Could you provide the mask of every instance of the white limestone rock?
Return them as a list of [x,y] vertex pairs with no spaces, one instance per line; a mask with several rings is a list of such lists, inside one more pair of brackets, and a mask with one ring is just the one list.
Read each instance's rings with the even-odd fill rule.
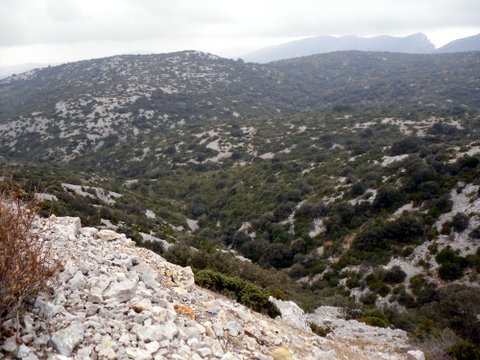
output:
[[125,238],[125,236],[124,234],[120,234],[112,230],[106,229],[102,229],[95,234],[95,238],[102,241],[111,241],[116,240],[121,238]]
[[150,360],[151,358],[151,353],[150,353],[146,350],[138,348],[134,348],[132,347],[126,349],[126,354],[130,356],[132,359],[139,360]]
[[96,348],[95,350],[97,351],[98,355],[101,359],[112,360],[116,358],[116,355],[114,349],[115,344],[111,341],[107,339],[104,339]]
[[87,281],[85,277],[81,271],[77,271],[73,277],[68,281],[70,288],[74,290],[81,291],[86,287],[87,283]]
[[48,344],[53,347],[60,355],[71,356],[72,352],[79,343],[83,341],[85,330],[85,326],[80,323],[74,323],[67,327],[58,331],[53,334]]
[[54,220],[52,228],[56,233],[58,237],[66,239],[71,240],[75,239],[79,232],[81,228],[81,222],[80,218],[76,217],[59,217]]
[[131,300],[135,295],[137,287],[137,282],[130,280],[122,280],[124,281],[117,282],[111,285],[109,289],[103,294],[105,299],[114,298],[120,302],[125,302]]
[[270,297],[269,300],[277,306],[281,313],[281,319],[295,327],[305,330],[309,331],[310,328],[306,320],[305,312],[295,303],[292,301],[285,301],[277,299]]

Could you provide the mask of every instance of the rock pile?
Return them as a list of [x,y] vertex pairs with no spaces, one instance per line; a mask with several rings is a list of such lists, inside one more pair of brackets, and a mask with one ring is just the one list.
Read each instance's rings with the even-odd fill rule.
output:
[[[63,265],[63,270],[52,283],[47,291],[41,293],[30,310],[22,315],[20,321],[21,344],[17,344],[14,335],[0,344],[0,357],[29,360],[42,359],[226,359],[257,359],[261,360],[300,359],[415,359],[408,344],[391,344],[383,340],[351,341],[347,338],[329,339],[315,335],[307,328],[296,328],[281,320],[274,320],[252,311],[234,301],[195,286],[192,271],[172,264],[149,250],[135,247],[134,243],[123,235],[109,230],[82,227],[78,218],[65,217],[42,220],[40,225],[45,241],[50,241]],[[3,326],[14,328],[16,322],[9,320]]]

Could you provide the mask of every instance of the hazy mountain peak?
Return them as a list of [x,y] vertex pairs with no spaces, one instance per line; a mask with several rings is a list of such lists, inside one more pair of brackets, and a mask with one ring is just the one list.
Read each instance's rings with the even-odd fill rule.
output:
[[439,48],[437,52],[463,52],[476,51],[480,51],[480,34],[455,40]]
[[432,52],[436,49],[424,33],[416,33],[405,37],[397,37],[386,35],[377,36],[369,38],[351,35],[336,37],[337,36],[322,35],[317,37],[304,39],[291,42],[273,47],[261,49],[246,55],[243,58],[248,61],[264,63],[266,62],[302,56],[339,51],[357,50],[362,51],[377,51],[407,53],[428,53]]

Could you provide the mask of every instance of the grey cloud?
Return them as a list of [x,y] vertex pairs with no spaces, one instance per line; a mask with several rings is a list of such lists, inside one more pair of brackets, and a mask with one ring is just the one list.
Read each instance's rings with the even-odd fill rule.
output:
[[19,45],[55,43],[69,43],[95,41],[132,41],[146,39],[216,37],[283,37],[310,36],[324,34],[356,34],[360,35],[401,32],[414,32],[445,27],[463,26],[480,27],[480,0],[405,0],[401,1],[377,0],[352,1],[348,0],[262,0],[227,1],[223,0],[177,0],[173,1],[153,0],[0,0],[0,47]]

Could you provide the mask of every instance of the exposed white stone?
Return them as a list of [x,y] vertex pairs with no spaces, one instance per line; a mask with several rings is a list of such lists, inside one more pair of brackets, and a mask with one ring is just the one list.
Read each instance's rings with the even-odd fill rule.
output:
[[122,281],[112,284],[108,290],[104,294],[105,299],[112,298],[120,302],[125,302],[133,298],[135,294],[137,287],[137,281],[127,279]]
[[49,344],[61,355],[67,356],[71,356],[72,352],[79,343],[83,340],[85,331],[85,326],[80,323],[73,323],[67,327],[54,333],[50,339]]
[[300,329],[309,330],[309,327],[307,323],[305,313],[297,304],[292,301],[283,301],[270,296],[269,300],[277,306],[281,313],[281,319],[286,322]]
[[115,231],[107,229],[102,229],[95,234],[95,238],[96,238],[103,241],[110,241],[125,237],[125,235],[123,234],[116,233]]
[[126,353],[133,359],[138,360],[147,360],[151,359],[151,353],[148,351],[143,349],[137,348],[133,348],[131,347],[126,349]]
[[410,350],[406,353],[408,354],[414,358],[416,360],[425,360],[425,355],[422,351],[418,350]]

